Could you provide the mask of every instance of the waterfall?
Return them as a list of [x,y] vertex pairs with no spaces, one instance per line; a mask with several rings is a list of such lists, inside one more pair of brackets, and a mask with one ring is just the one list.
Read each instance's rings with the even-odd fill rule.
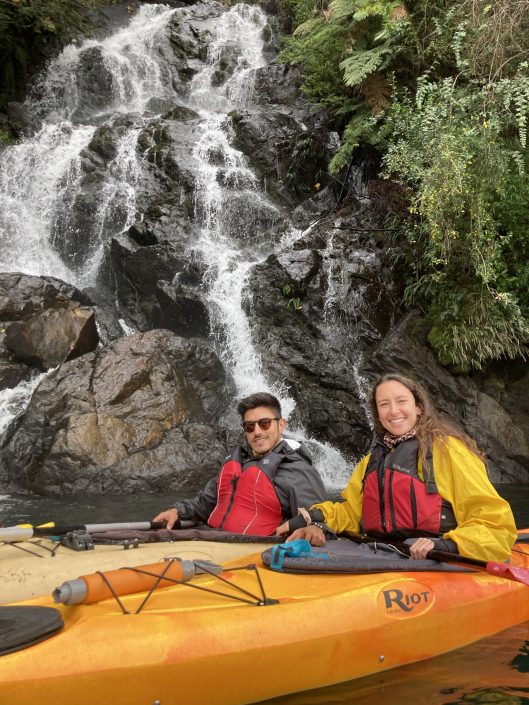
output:
[[0,438],[9,425],[13,418],[23,411],[28,404],[33,391],[44,377],[49,373],[34,374],[31,379],[21,383],[14,389],[5,389],[0,391]]
[[[253,265],[267,257],[277,242],[277,230],[284,228],[283,217],[276,206],[261,193],[257,178],[248,166],[245,156],[231,146],[232,139],[229,112],[246,108],[251,102],[256,69],[264,66],[262,33],[268,21],[261,8],[237,5],[220,17],[209,49],[207,65],[191,82],[188,105],[198,112],[203,122],[193,155],[198,165],[196,184],[195,213],[201,225],[201,236],[195,250],[207,265],[206,284],[214,334],[218,341],[221,358],[231,371],[240,396],[260,390],[268,390],[280,397],[286,416],[292,412],[295,404],[282,386],[269,385],[260,358],[252,343],[249,324],[242,308],[242,295]],[[212,80],[227,49],[237,56],[232,76],[218,88]],[[299,235],[291,230],[294,238]]]
[[[139,128],[148,122],[147,113],[150,101],[174,95],[169,72],[165,65],[162,49],[167,40],[165,28],[175,10],[162,5],[144,6],[124,29],[101,41],[91,40],[67,46],[49,66],[27,100],[28,110],[42,122],[35,135],[3,150],[0,155],[0,271],[22,272],[33,275],[54,276],[80,287],[95,285],[107,243],[111,236],[124,231],[133,221],[135,209],[135,188],[139,167],[136,151]],[[82,178],[81,159],[99,124],[115,121],[125,114],[133,116],[132,127],[123,134],[115,156],[107,171],[105,185],[97,195],[90,233],[79,233],[75,223],[70,221]],[[39,378],[31,383],[22,383],[14,389],[3,390],[0,400],[0,431],[4,431],[11,419],[26,406]],[[83,77],[89,63],[96,67],[90,78],[97,83],[97,89]],[[76,243],[80,238],[83,242],[82,252],[77,252]]]
[[[30,111],[43,123],[37,134],[0,153],[0,241],[2,249],[1,270],[56,276],[80,287],[95,286],[110,239],[125,232],[137,218],[136,188],[143,164],[138,151],[138,135],[152,120],[158,104],[182,103],[173,86],[168,23],[175,12],[184,19],[188,8],[173,9],[163,5],[143,5],[126,27],[107,38],[69,45],[50,66],[28,99]],[[296,406],[285,384],[271,384],[251,338],[250,325],[243,309],[243,292],[254,265],[303,235],[291,226],[286,216],[263,192],[244,155],[234,148],[230,112],[251,107],[256,70],[264,66],[263,35],[268,20],[260,7],[239,4],[220,14],[212,34],[206,63],[190,82],[186,102],[199,116],[198,138],[189,161],[196,165],[194,215],[201,231],[197,242],[190,244],[190,255],[205,263],[204,293],[210,313],[212,329],[220,357],[234,379],[239,397],[260,390],[269,390],[280,398],[285,416],[290,416]],[[73,214],[83,178],[82,156],[100,126],[119,126],[120,139],[113,158],[105,169],[104,183],[92,192],[89,202],[90,215],[81,229]],[[345,461],[335,449],[316,441],[309,441],[328,486],[341,485],[347,471]],[[14,397],[32,393],[27,385],[10,391]],[[225,77],[227,58],[233,63],[229,75]],[[304,437],[303,429],[296,428],[293,435]],[[123,321],[124,332],[131,332]]]
[[[267,23],[266,15],[256,6],[236,5],[220,18],[209,50],[207,66],[191,82],[188,103],[202,118],[203,124],[193,155],[198,165],[195,212],[202,225],[197,251],[208,267],[206,278],[207,292],[214,333],[217,337],[221,359],[231,371],[240,397],[256,391],[270,391],[280,399],[284,415],[290,417],[296,405],[285,384],[272,384],[268,381],[258,352],[252,342],[248,320],[242,308],[242,296],[253,266],[282,247],[288,247],[303,234],[288,223],[275,205],[260,191],[258,180],[249,167],[245,156],[232,147],[230,112],[244,109],[251,105],[256,70],[266,64],[263,54],[263,32]],[[302,427],[294,427],[288,435],[306,440],[313,453],[317,465],[327,486],[342,486],[350,471],[342,455],[331,446],[308,438]],[[236,66],[231,77],[218,88],[213,81],[218,65],[229,48],[236,56]]]
[[[29,111],[42,121],[42,127],[34,136],[4,150],[0,156],[0,241],[2,248],[0,267],[3,271],[21,271],[29,274],[56,276],[79,287],[95,285],[105,246],[110,237],[125,230],[134,218],[136,184],[138,168],[136,149],[139,128],[148,122],[149,101],[175,95],[160,47],[164,40],[167,22],[175,11],[164,6],[150,5],[141,8],[126,28],[101,41],[88,40],[79,45],[71,44],[52,62],[27,101]],[[131,117],[132,126],[123,135],[115,156],[107,171],[105,184],[95,198],[93,223],[90,233],[82,233],[81,239],[71,218],[72,206],[80,188],[82,155],[100,123],[112,124],[125,114]],[[83,240],[81,253],[76,251],[76,240]],[[87,65],[92,65],[92,70],[87,81]]]

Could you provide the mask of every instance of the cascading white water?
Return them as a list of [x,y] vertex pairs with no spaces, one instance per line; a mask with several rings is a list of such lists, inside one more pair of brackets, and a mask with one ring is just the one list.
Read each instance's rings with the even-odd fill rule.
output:
[[[30,274],[56,276],[80,287],[94,285],[105,245],[111,237],[129,227],[135,211],[135,189],[138,168],[136,146],[139,129],[148,119],[144,115],[151,100],[175,96],[161,48],[168,20],[176,10],[163,6],[145,5],[126,28],[101,41],[90,40],[78,45],[69,45],[50,65],[33,97],[28,98],[28,110],[42,120],[42,127],[34,136],[4,150],[0,157],[0,268],[4,271],[20,271]],[[122,137],[115,157],[107,170],[106,182],[98,195],[92,232],[85,234],[91,241],[81,266],[76,266],[62,256],[60,240],[74,234],[64,224],[80,186],[80,158],[96,131],[96,125],[106,120],[110,122],[123,113],[133,116],[134,123]],[[96,66],[91,79],[97,79],[97,92],[87,82],[85,72],[87,62]],[[60,239],[54,236],[57,223],[62,223]]]
[[88,126],[80,126],[76,129],[69,123],[44,125],[36,137],[4,150],[0,165],[0,231],[1,253],[0,268],[4,271],[19,271],[35,275],[53,275],[75,284],[75,275],[63,261],[50,241],[57,203],[68,199],[75,190],[80,177],[79,153],[89,143],[95,128]]
[[[80,287],[94,286],[108,240],[126,230],[136,218],[136,187],[141,167],[136,146],[140,130],[152,120],[149,110],[155,100],[175,100],[171,74],[167,25],[174,12],[187,12],[156,5],[144,5],[126,28],[101,41],[91,40],[67,47],[49,68],[32,101],[30,110],[43,121],[39,133],[0,154],[0,241],[2,248],[0,270],[57,276]],[[266,64],[263,54],[263,32],[268,21],[260,8],[239,4],[219,16],[212,39],[206,67],[191,82],[188,101],[201,120],[191,161],[197,164],[195,212],[202,233],[193,253],[208,265],[204,284],[220,356],[232,374],[240,395],[267,389],[278,395],[288,417],[296,406],[284,385],[270,385],[259,355],[252,342],[249,323],[242,306],[243,291],[253,265],[301,235],[288,224],[284,215],[263,193],[243,154],[232,147],[231,111],[244,109],[251,103],[256,69]],[[68,219],[82,179],[81,157],[99,125],[119,124],[124,125],[114,159],[107,166],[104,185],[96,192],[90,232],[82,233],[83,257],[78,257],[73,245],[66,254],[63,239],[79,235]],[[341,455],[325,444],[310,442],[328,486],[342,483],[346,465]],[[228,80],[219,85],[218,70],[229,53],[235,64]],[[20,409],[23,387],[12,391]],[[304,435],[301,428],[294,435]]]
[[33,391],[48,372],[32,376],[30,380],[22,382],[14,389],[5,389],[0,391],[0,438],[11,421],[27,403]]
[[132,128],[119,139],[116,156],[109,164],[107,170],[107,179],[102,189],[94,223],[93,234],[95,245],[79,276],[79,280],[82,285],[89,286],[96,281],[104,255],[109,233],[124,232],[131,226],[135,219],[136,211],[136,186],[139,178],[140,166],[137,156],[136,149],[140,128]]
[[[139,170],[136,147],[140,128],[148,122],[147,111],[151,100],[174,96],[169,70],[163,55],[167,24],[175,10],[162,5],[145,5],[125,28],[102,41],[88,40],[79,45],[70,45],[53,61],[27,103],[29,112],[42,120],[42,126],[34,136],[4,150],[0,155],[0,270],[56,277],[80,287],[94,286],[109,237],[127,230],[135,216],[135,191]],[[64,255],[64,238],[76,234],[68,222],[81,182],[81,154],[90,143],[99,123],[111,122],[124,113],[131,117],[129,129],[121,136],[114,158],[107,168],[106,180],[98,194],[90,232],[83,233],[84,256]],[[0,430],[4,430],[11,419],[27,405],[35,384],[22,383],[12,390],[5,390],[0,398]],[[82,77],[86,63],[97,65],[98,95]]]
[[[258,180],[248,166],[246,157],[232,146],[230,112],[244,109],[251,104],[256,70],[266,64],[263,54],[263,32],[267,23],[266,16],[259,7],[236,5],[219,19],[208,55],[208,66],[193,79],[189,93],[189,105],[199,113],[203,122],[193,155],[198,165],[196,193],[196,215],[202,222],[201,238],[196,248],[208,266],[206,279],[208,300],[223,360],[232,373],[239,395],[268,390],[280,398],[285,416],[290,416],[296,405],[284,384],[272,384],[267,380],[260,356],[252,342],[249,323],[242,306],[242,296],[253,266],[281,247],[291,244],[303,234],[282,221],[282,215],[260,190]],[[310,439],[308,443],[327,486],[341,486],[350,471],[342,455],[329,445]],[[232,76],[218,88],[212,79],[227,48],[237,57]],[[296,428],[290,434],[304,440],[306,435],[302,428]]]
[[[259,191],[259,184],[244,155],[231,146],[231,121],[228,115],[231,111],[245,109],[251,102],[256,69],[265,65],[262,34],[267,24],[266,16],[260,8],[237,4],[219,19],[209,50],[207,66],[191,82],[188,105],[197,111],[203,121],[193,155],[198,165],[196,185],[196,215],[202,224],[201,237],[196,249],[207,265],[206,286],[214,330],[219,342],[221,356],[231,371],[240,395],[268,389],[280,396],[287,416],[293,411],[294,403],[283,387],[270,385],[266,379],[259,355],[252,343],[249,324],[242,308],[242,294],[253,265],[268,256],[277,242],[277,235],[271,233],[272,229],[284,227],[281,212]],[[218,88],[213,81],[219,62],[227,49],[237,58],[231,77]]]

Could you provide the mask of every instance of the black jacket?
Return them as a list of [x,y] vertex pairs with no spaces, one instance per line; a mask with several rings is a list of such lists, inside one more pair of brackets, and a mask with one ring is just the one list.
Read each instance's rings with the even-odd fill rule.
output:
[[[264,464],[274,467],[273,473],[267,473],[276,491],[282,509],[283,521],[297,516],[299,507],[308,507],[325,499],[325,490],[322,479],[312,463],[312,459],[308,450],[303,444],[291,439],[284,438],[274,449],[257,461],[252,456],[248,448],[244,447],[240,449],[244,467],[258,463],[260,466],[267,458],[270,462]],[[191,520],[197,523],[206,523],[217,502],[217,475],[208,482],[203,490],[193,498],[177,501],[174,505],[181,520]]]

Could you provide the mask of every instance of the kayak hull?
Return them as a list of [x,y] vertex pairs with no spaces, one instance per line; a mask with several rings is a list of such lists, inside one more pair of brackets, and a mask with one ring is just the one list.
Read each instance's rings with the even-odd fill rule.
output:
[[[481,572],[463,573],[390,573],[363,575],[289,574],[271,572],[262,565],[259,553],[226,565],[225,575],[252,594],[260,595],[254,570],[233,570],[233,566],[256,563],[266,595],[279,603],[257,606],[182,585],[166,588],[153,594],[139,614],[124,614],[113,598],[94,605],[60,606],[66,624],[62,632],[38,645],[0,657],[0,701],[14,705],[67,705],[91,705],[102,696],[114,705],[150,705],[158,700],[163,705],[205,705],[241,705],[294,692],[331,685],[445,653],[529,620],[529,586]],[[133,613],[142,602],[144,594],[121,597],[124,607]],[[201,588],[219,588],[217,579],[201,575],[192,581]],[[242,596],[234,588],[221,584],[220,589],[231,595]],[[26,604],[50,605],[49,599],[40,598]],[[521,565],[529,563],[520,553],[516,560]]]

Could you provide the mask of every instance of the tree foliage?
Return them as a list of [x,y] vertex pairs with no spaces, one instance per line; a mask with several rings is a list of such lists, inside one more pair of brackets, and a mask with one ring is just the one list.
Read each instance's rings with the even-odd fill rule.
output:
[[464,369],[479,368],[496,358],[524,356],[529,332],[529,279],[526,263],[529,252],[529,189],[527,145],[529,102],[529,15],[526,2],[506,0],[491,3],[484,0],[419,0],[405,3],[392,0],[333,0],[328,6],[324,2],[297,14],[299,23],[284,52],[285,59],[299,62],[304,69],[304,91],[319,104],[334,111],[343,121],[342,143],[329,166],[336,173],[345,167],[358,144],[370,143],[382,151],[383,177],[405,184],[412,194],[408,215],[400,223],[405,257],[405,305],[421,307],[430,325],[429,340],[442,362]]
[[79,35],[86,33],[93,25],[89,10],[105,4],[109,4],[109,0],[0,0],[0,86],[0,105],[13,98],[19,87],[25,85],[33,67],[38,61],[38,53],[51,38],[64,43]]

